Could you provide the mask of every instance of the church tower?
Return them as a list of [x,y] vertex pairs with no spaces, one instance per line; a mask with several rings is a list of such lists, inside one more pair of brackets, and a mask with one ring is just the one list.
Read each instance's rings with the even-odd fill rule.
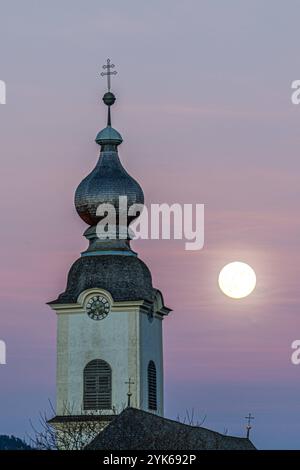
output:
[[[75,206],[79,215],[88,226],[84,234],[90,244],[70,268],[66,289],[57,299],[49,303],[57,315],[57,393],[56,416],[51,422],[61,423],[65,420],[83,419],[88,415],[100,415],[104,419],[122,411],[128,405],[158,414],[163,416],[163,367],[162,320],[172,311],[165,306],[161,292],[153,287],[150,270],[131,248],[128,226],[138,217],[132,214],[124,227],[124,213],[134,204],[144,204],[144,196],[141,187],[124,169],[118,155],[118,148],[122,141],[121,134],[111,126],[111,107],[115,102],[115,96],[110,90],[110,75],[115,74],[108,59],[105,69],[108,81],[108,91],[104,94],[103,101],[108,110],[107,126],[97,134],[96,142],[100,147],[100,156],[95,168],[80,183],[75,194]],[[115,209],[114,237],[108,234],[105,238],[97,236],[97,225],[105,214],[98,209],[100,204],[111,204]],[[119,196],[126,196],[126,204],[120,207]]]

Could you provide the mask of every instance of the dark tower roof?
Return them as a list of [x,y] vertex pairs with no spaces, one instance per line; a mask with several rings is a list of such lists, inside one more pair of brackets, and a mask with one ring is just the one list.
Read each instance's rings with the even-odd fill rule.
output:
[[154,299],[155,290],[152,286],[152,280],[150,271],[143,261],[136,257],[130,256],[107,255],[105,256],[88,256],[79,258],[73,265],[69,272],[66,290],[52,304],[76,303],[78,297],[80,293],[90,288],[101,288],[109,291],[115,301],[145,300],[152,302]]

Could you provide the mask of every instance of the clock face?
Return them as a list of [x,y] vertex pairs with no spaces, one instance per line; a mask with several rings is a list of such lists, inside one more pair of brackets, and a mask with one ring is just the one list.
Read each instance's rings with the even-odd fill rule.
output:
[[106,297],[105,297],[101,295],[97,295],[92,297],[88,300],[88,301],[86,305],[86,311],[89,317],[94,320],[101,320],[105,318],[108,314],[110,310],[110,304]]

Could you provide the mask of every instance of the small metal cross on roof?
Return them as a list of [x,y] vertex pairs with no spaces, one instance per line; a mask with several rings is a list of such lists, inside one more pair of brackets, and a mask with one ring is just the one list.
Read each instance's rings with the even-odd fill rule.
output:
[[107,72],[102,72],[101,74],[102,78],[103,76],[107,76],[107,83],[108,91],[110,91],[111,87],[111,75],[116,75],[117,73],[117,71],[110,71],[116,66],[113,64],[111,64],[110,59],[107,59],[107,64],[105,65],[103,65],[103,69],[107,70]]
[[135,384],[134,383],[131,379],[130,377],[128,380],[128,381],[125,382],[125,384],[128,384],[128,390],[127,395],[128,399],[127,406],[130,407],[131,405],[131,395],[132,397],[131,389],[131,385]]
[[252,417],[250,412],[249,415],[244,418],[247,420],[247,427],[246,425],[247,433],[247,439],[249,439],[250,433],[251,428],[252,428],[251,424],[251,420],[255,419],[254,418],[253,415]]

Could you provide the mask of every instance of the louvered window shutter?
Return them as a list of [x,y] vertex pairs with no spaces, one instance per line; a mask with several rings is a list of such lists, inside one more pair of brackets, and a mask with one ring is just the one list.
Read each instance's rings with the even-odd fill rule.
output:
[[111,369],[108,363],[100,359],[96,359],[87,364],[84,370],[84,410],[93,410],[110,409],[112,408],[111,401],[112,390],[111,389]]

